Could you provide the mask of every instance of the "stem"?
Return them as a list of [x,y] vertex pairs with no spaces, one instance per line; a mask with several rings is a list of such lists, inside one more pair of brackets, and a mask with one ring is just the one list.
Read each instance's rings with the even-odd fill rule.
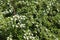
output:
[[15,16],[16,12],[15,1],[13,0],[10,1],[12,8],[13,6],[13,13]]

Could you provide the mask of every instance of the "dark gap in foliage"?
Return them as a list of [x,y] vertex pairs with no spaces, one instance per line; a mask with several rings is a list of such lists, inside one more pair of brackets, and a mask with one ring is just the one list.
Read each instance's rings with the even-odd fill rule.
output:
[[39,19],[38,21],[37,19],[36,22],[40,23]]
[[36,5],[36,9],[38,13],[40,7],[38,6],[40,5]]
[[10,17],[14,15],[13,13],[6,13],[8,14],[3,14],[4,17]]
[[26,6],[27,5],[23,3],[21,4],[20,2],[18,5],[17,3],[17,8],[21,8]]
[[42,22],[42,25],[47,27],[48,29],[48,25],[46,23]]
[[46,15],[51,16],[56,16],[56,13],[52,13],[54,12],[50,13],[50,12]]
[[56,28],[60,29],[60,24],[56,23],[54,23],[56,27]]
[[23,15],[27,13],[27,9],[22,9],[24,10],[20,10],[22,11],[17,14],[22,15]]
[[40,35],[41,31],[39,28],[40,31],[37,31],[37,35],[40,39],[41,38]]
[[52,16],[52,14],[50,12],[46,15],[51,16]]
[[35,34],[33,35],[36,36],[36,33],[34,31],[36,27],[35,24],[31,24],[33,25],[28,28],[33,32],[31,33]]
[[36,28],[35,24],[31,24],[33,25],[28,28],[32,31]]
[[41,40],[48,40],[46,38],[42,37]]
[[19,40],[19,39],[16,34],[14,35],[13,35],[12,39],[14,39]]
[[20,20],[16,20],[16,25],[19,21]]
[[56,26],[54,27],[60,29],[60,25],[57,21],[56,23],[53,19],[53,26]]
[[56,6],[52,6],[52,11],[54,17],[58,12]]
[[57,9],[53,4],[52,7],[52,11],[51,9],[47,15],[50,16],[56,16],[57,12],[58,13]]
[[20,8],[24,7],[20,4],[17,4],[18,9],[19,8]]
[[58,34],[58,31],[54,31],[56,30],[52,31],[56,34]]
[[0,36],[0,40],[6,40],[7,34],[6,36],[5,30],[0,30],[1,31]]
[[6,37],[5,36],[0,34],[0,40],[6,40]]
[[32,14],[34,19],[35,17],[36,19],[36,14]]
[[50,22],[52,22],[52,17],[50,16],[48,16],[47,20]]
[[58,3],[60,3],[60,0],[57,0]]
[[47,4],[44,2],[43,1],[42,8],[42,9],[46,10],[47,8]]

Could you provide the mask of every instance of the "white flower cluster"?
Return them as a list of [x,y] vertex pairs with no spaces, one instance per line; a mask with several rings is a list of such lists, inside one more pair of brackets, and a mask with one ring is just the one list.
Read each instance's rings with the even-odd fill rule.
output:
[[18,15],[14,15],[13,18],[13,20],[19,20],[20,18],[20,16]]
[[9,12],[6,8],[6,11],[3,12],[8,13],[9,13]]
[[25,32],[25,33],[23,37],[24,39],[29,40],[29,39],[34,40],[35,38],[31,32],[32,31],[28,30],[26,31]]
[[21,28],[25,28],[25,24],[21,24],[20,26]]
[[13,11],[13,9],[8,9],[10,10],[4,9],[6,10],[2,13],[5,14],[9,14],[10,12],[10,15]]
[[26,16],[20,16],[20,19],[25,20]]
[[12,24],[13,28],[15,26],[16,27],[25,28],[26,27],[24,23],[21,22],[24,21],[26,18],[26,16],[20,15],[20,17],[17,13],[17,15],[14,15],[11,19],[11,21],[17,22],[18,19],[18,23],[14,25],[14,23]]
[[8,37],[7,36],[7,40],[12,40],[12,38]]
[[3,1],[1,1],[0,5],[4,4],[3,3]]
[[26,27],[25,24],[22,24],[18,23],[17,25],[12,25],[13,29],[14,27],[19,28],[17,27],[21,28],[25,28]]
[[14,40],[12,38],[12,34],[11,36],[10,34],[8,38],[7,36],[7,40]]
[[24,16],[20,15],[20,17],[17,13],[17,15],[15,15],[12,17],[16,19],[14,20],[20,19],[21,20],[25,20],[26,16]]

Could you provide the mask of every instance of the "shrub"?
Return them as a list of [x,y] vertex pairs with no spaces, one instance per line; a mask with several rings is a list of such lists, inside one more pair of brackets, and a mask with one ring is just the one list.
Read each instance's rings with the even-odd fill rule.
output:
[[60,1],[58,0],[0,0],[0,39],[3,40],[60,40],[60,34],[59,36],[60,32]]

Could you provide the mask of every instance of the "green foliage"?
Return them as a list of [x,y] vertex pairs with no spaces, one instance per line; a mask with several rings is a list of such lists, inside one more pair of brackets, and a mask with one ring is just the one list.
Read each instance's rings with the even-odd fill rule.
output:
[[0,40],[60,40],[60,0],[0,0]]

